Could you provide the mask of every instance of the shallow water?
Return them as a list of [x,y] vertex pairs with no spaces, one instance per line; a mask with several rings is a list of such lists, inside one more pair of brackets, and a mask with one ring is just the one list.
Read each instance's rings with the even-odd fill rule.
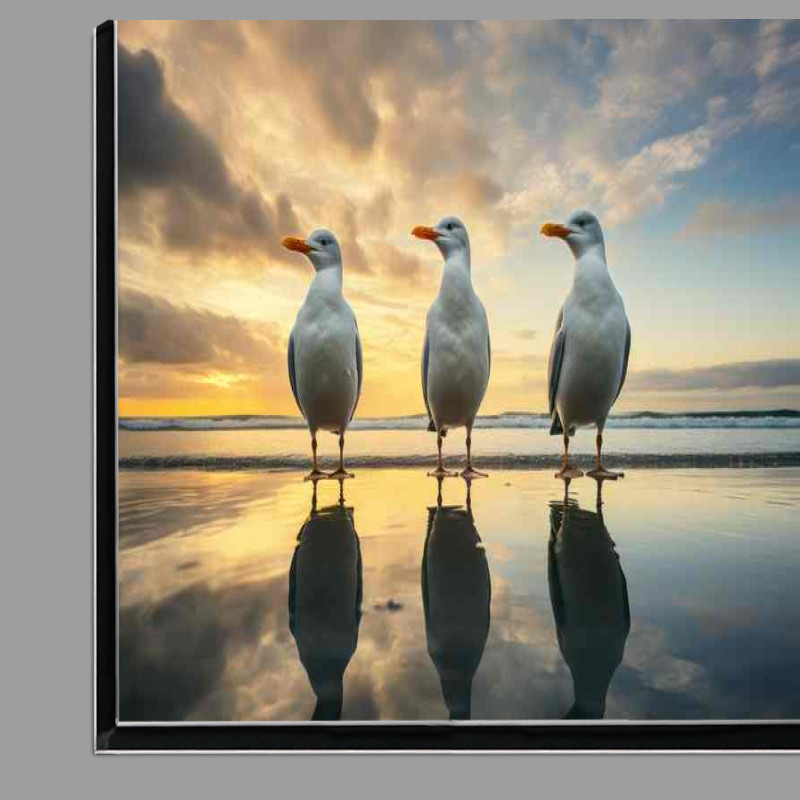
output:
[[[305,468],[310,458],[310,440],[307,430],[162,431],[119,431],[119,454],[122,467],[207,466],[221,463],[226,468],[245,466]],[[612,429],[605,434],[605,451],[611,462],[631,464],[636,457],[646,456],[649,463],[670,465],[690,456],[748,455],[756,462],[766,454],[781,454],[792,457],[791,465],[800,464],[800,429]],[[421,459],[435,460],[436,436],[423,430],[354,430],[347,433],[345,453],[350,463],[366,466],[408,466]],[[492,429],[473,432],[473,452],[477,463],[494,466],[536,466],[535,461],[540,458],[543,464],[560,457],[561,440],[542,429]],[[448,433],[443,450],[449,464],[463,460],[465,449],[463,429]],[[580,458],[593,455],[595,446],[594,430],[579,430],[571,443],[571,451]],[[329,433],[319,433],[319,454],[329,466],[338,454],[337,439]]]
[[602,514],[598,514],[595,482],[587,478],[572,482],[565,509],[562,484],[548,471],[498,471],[472,485],[470,509],[463,480],[446,479],[437,507],[437,483],[419,470],[362,470],[344,485],[344,506],[336,482],[320,482],[312,514],[312,487],[296,472],[123,471],[120,475],[120,692],[122,720],[341,720],[560,719],[566,715],[612,719],[735,719],[800,717],[800,468],[783,469],[637,470],[603,488]]

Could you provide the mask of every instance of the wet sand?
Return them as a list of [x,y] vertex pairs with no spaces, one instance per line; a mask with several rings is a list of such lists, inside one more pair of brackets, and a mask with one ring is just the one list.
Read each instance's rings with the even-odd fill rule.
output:
[[437,505],[437,482],[418,469],[361,469],[344,486],[344,503],[340,505],[338,482],[320,482],[312,511],[312,488],[297,471],[120,471],[120,683],[122,720],[311,720],[561,719],[566,716],[648,720],[794,718],[800,717],[800,469],[633,469],[621,482],[605,484],[599,514],[594,480],[573,481],[565,505],[563,485],[546,470],[497,470],[471,487],[469,508],[463,480],[446,479]]

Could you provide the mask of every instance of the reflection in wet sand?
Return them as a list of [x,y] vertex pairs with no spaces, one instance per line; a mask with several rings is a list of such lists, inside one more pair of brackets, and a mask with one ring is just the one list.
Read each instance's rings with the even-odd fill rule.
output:
[[428,651],[439,675],[445,702],[452,720],[471,718],[472,681],[481,660],[489,631],[491,590],[488,563],[473,517],[467,485],[467,506],[442,506],[441,501],[441,480],[437,506],[428,509],[428,524],[423,556],[421,581]]
[[[473,663],[471,719],[558,719],[577,701],[573,714],[588,714],[594,682],[607,719],[788,719],[800,716],[800,540],[797,535],[800,469],[725,470],[635,471],[625,484],[604,484],[602,525],[595,511],[595,483],[587,478],[570,484],[569,493],[586,511],[555,505],[552,538],[550,501],[563,501],[563,490],[548,471],[495,471],[489,480],[472,483],[475,518],[491,573],[491,626],[480,656],[488,619],[488,577],[479,546],[470,553],[479,578],[468,586],[480,603],[450,575],[435,579],[450,552],[438,535],[459,514],[427,512],[436,502],[436,485],[420,470],[361,470],[357,480],[345,483],[347,505],[358,508],[358,541],[349,529],[331,555],[331,567],[347,577],[331,590],[341,672],[345,674],[342,720],[435,720],[447,716],[441,676],[448,626],[441,622],[450,588],[469,605],[453,607],[451,629],[463,627]],[[314,531],[298,548],[297,531],[309,516],[310,487],[298,472],[197,472],[177,471],[120,473],[119,629],[120,717],[123,721],[308,721],[318,701],[302,658],[313,662],[316,605],[305,602],[290,633],[288,602],[291,563],[296,549],[295,591],[301,604],[318,577]],[[581,662],[576,642],[582,623],[590,643],[597,627],[606,629],[596,669]],[[620,547],[636,622],[625,639],[623,581],[605,525]],[[444,481],[444,505],[466,504],[462,480]],[[340,489],[337,482],[319,482],[319,508],[336,506]],[[356,622],[357,542],[363,559],[363,617]],[[427,545],[424,602],[420,568]],[[463,528],[478,542],[462,508]],[[607,598],[595,609],[594,594]],[[587,525],[594,536],[578,536]]]
[[566,717],[582,719],[602,719],[605,713],[606,694],[614,674],[622,660],[630,625],[630,613],[626,582],[614,544],[605,526],[602,513],[601,488],[598,484],[597,512],[584,510],[566,495],[564,502],[550,502],[550,522],[551,534],[548,550],[548,582],[560,649],[573,677],[574,703]]
[[317,699],[313,720],[338,720],[341,716],[343,697],[343,676],[357,646],[362,596],[362,566],[359,540],[354,526],[353,509],[345,506],[343,495],[336,505],[317,510],[315,484],[311,511],[298,536],[298,543],[291,562],[289,585],[289,624],[303,665]]

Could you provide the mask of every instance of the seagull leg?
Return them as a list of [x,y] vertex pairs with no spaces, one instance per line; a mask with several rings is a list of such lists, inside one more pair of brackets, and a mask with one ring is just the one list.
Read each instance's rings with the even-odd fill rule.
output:
[[601,482],[604,480],[616,480],[624,476],[624,472],[615,472],[607,470],[603,467],[602,460],[602,443],[603,441],[602,432],[598,432],[596,439],[596,467],[585,474]]
[[467,459],[467,467],[462,471],[461,475],[465,480],[469,481],[475,478],[488,477],[486,473],[479,472],[472,467],[471,452],[471,430],[468,430],[466,439]]
[[555,475],[556,478],[560,478],[566,481],[583,476],[583,472],[576,467],[570,464],[568,451],[569,449],[569,429],[568,425],[564,424],[564,433],[563,437],[564,443],[564,450],[562,467]]
[[312,470],[304,478],[305,481],[316,481],[327,477],[325,473],[317,468],[317,442],[316,435],[312,433]]
[[437,430],[438,463],[436,470],[429,472],[428,475],[439,479],[455,475],[456,474],[445,470],[443,465],[442,452],[442,436],[441,432]]
[[336,471],[332,472],[328,477],[332,479],[342,480],[348,478],[354,478],[353,474],[348,472],[344,469],[343,460],[344,434],[340,432],[339,439],[339,450],[340,452],[339,465]]

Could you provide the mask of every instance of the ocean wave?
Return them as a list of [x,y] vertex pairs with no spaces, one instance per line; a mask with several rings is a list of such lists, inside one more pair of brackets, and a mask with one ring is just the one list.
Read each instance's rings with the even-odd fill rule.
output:
[[[669,414],[647,412],[609,417],[607,428],[632,429],[800,429],[800,412],[787,410],[764,412],[752,412]],[[212,431],[305,429],[305,423],[300,417],[278,416],[216,416],[212,417],[127,417],[119,419],[119,429],[127,431]],[[549,417],[545,414],[508,413],[498,415],[478,417],[474,426],[479,429],[545,429],[550,427]],[[350,430],[424,430],[427,426],[427,418],[421,415],[400,417],[355,419],[350,426]]]
[[[611,468],[631,469],[676,468],[728,468],[793,467],[800,466],[800,452],[771,453],[687,454],[604,454],[604,463]],[[300,456],[176,456],[133,456],[120,458],[119,465],[122,470],[174,470],[179,469],[217,471],[258,470],[273,471],[306,470],[309,465],[309,458]],[[510,455],[477,457],[472,460],[478,468],[501,470],[528,470],[558,468],[561,464],[560,456],[554,455]],[[430,468],[435,460],[435,456],[356,456],[347,458],[347,466],[352,469],[365,468]],[[594,456],[576,455],[573,460],[581,467],[588,468],[594,465]],[[322,458],[319,465],[324,469],[334,468],[336,460]],[[459,460],[445,458],[445,465],[454,468],[460,464]]]

